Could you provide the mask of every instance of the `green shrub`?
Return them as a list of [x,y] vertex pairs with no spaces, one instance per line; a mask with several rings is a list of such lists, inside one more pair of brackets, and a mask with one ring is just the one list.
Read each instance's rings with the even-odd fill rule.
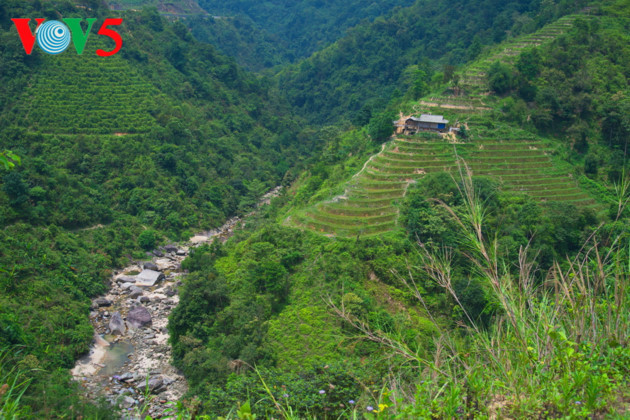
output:
[[138,237],[138,245],[143,249],[148,251],[154,249],[156,245],[157,240],[155,230],[147,229],[141,233]]

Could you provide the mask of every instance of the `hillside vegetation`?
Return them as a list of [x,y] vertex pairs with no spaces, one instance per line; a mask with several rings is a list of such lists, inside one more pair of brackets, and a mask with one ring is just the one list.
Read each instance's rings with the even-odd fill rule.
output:
[[[211,45],[196,40],[187,21],[168,22],[156,8],[122,11],[124,50],[106,60],[93,54],[97,47],[112,47],[93,33],[82,57],[71,48],[60,56],[25,55],[10,17],[114,16],[113,11],[96,1],[76,6],[70,1],[27,2],[11,0],[0,3],[0,245],[0,418],[113,418],[110,406],[84,399],[67,371],[91,344],[90,298],[104,292],[113,269],[145,258],[155,247],[219,225],[229,216],[249,213],[262,193],[280,183],[284,193],[249,217],[226,243],[217,242],[192,249],[183,263],[178,305],[172,310],[168,325],[174,365],[186,375],[190,390],[173,409],[179,418],[454,419],[477,418],[625,418],[630,411],[630,291],[628,287],[630,192],[626,151],[629,134],[630,10],[625,1],[421,1],[397,9],[393,3],[321,2],[200,2],[240,16],[217,19],[207,38],[236,35],[230,42],[249,45],[238,60],[255,60],[260,68],[296,59],[292,47],[304,54],[337,41],[297,63],[279,67],[274,80],[250,74]],[[460,128],[459,135],[424,134],[391,137],[397,115],[440,113]],[[284,51],[264,49],[277,38],[295,43]],[[252,35],[233,31],[253,27]],[[267,36],[257,44],[247,37]],[[135,9],[136,0],[120,0]]]
[[254,70],[259,70],[280,64],[285,64],[298,61],[329,45],[344,35],[346,30],[364,22],[389,14],[400,6],[409,6],[413,0],[387,0],[375,2],[329,0],[324,2],[317,0],[290,1],[282,0],[274,0],[263,2],[252,0],[221,1],[217,0],[199,0],[199,4],[216,19],[195,20],[190,23],[197,38],[217,45],[225,54],[235,57],[242,64]]
[[73,46],[59,56],[50,56],[36,48],[31,56],[26,55],[10,18],[17,16],[44,16],[48,18],[97,16],[99,25],[111,12],[93,3],[91,10],[75,7],[69,2],[34,3],[11,1],[1,3],[0,15],[0,147],[21,156],[21,164],[2,174],[0,193],[0,220],[2,224],[0,263],[0,348],[10,347],[9,365],[18,364],[32,382],[23,400],[36,418],[64,417],[70,407],[92,419],[97,415],[69,384],[68,368],[87,350],[94,334],[88,320],[90,298],[105,291],[110,271],[164,242],[188,237],[195,231],[219,226],[227,217],[248,211],[265,191],[281,182],[289,170],[301,164],[318,146],[314,129],[298,143],[290,140],[301,134],[290,127],[287,107],[268,91],[268,83],[243,72],[233,60],[218,53],[213,47],[195,41],[182,24],[169,24],[154,11],[124,13],[124,24],[119,29],[125,46],[117,56],[102,58],[95,55],[96,48],[113,48],[93,31],[83,54],[77,56]]
[[343,194],[290,216],[289,223],[311,229],[318,232],[351,237],[362,235],[381,234],[396,228],[398,219],[398,209],[395,204],[401,201],[409,187],[428,173],[445,172],[456,176],[462,164],[468,165],[474,174],[490,177],[502,182],[504,191],[526,194],[544,203],[562,203],[595,210],[601,209],[589,195],[579,189],[571,174],[554,164],[548,146],[536,139],[482,136],[476,136],[475,140],[464,143],[450,143],[435,135],[429,135],[427,139],[400,136],[385,145],[383,151],[370,158],[364,169],[349,181]]
[[[570,418],[627,416],[627,315],[627,248],[628,186],[625,161],[619,168],[616,187],[609,183],[612,178],[584,171],[572,143],[561,140],[571,132],[554,120],[547,127],[537,126],[526,114],[538,108],[538,96],[514,110],[519,84],[533,53],[541,58],[528,80],[543,90],[553,54],[577,50],[584,21],[595,39],[620,49],[614,59],[624,63],[624,18],[605,8],[600,16],[569,16],[538,31],[490,49],[461,72],[471,75],[483,61],[491,63],[476,84],[438,80],[418,89],[394,99],[362,128],[331,134],[319,163],[309,168],[274,206],[226,246],[199,250],[189,261],[193,275],[170,325],[178,364],[192,379],[191,395],[199,397],[201,410],[211,416],[224,414],[245,400],[257,416],[295,418],[379,417],[384,418]],[[460,136],[445,139],[433,134],[398,136],[381,145],[393,131],[392,121],[398,113],[439,112],[462,129]],[[592,113],[587,120],[593,129],[585,140],[588,146],[615,155],[615,146],[598,130],[605,115]],[[508,88],[500,93],[495,89],[497,65],[510,69]],[[626,69],[618,68],[611,78],[627,88]],[[599,101],[606,94],[593,83],[592,98]],[[240,361],[242,368],[234,375],[229,360]],[[575,99],[570,88],[563,97]]]
[[441,80],[450,81],[453,77],[453,67],[474,59],[483,52],[485,46],[500,42],[507,37],[532,32],[543,25],[584,6],[587,2],[508,2],[487,0],[482,2],[464,0],[453,2],[434,1],[416,1],[412,6],[398,10],[389,17],[380,18],[371,23],[356,26],[334,44],[318,52],[300,63],[282,70],[277,76],[280,87],[296,110],[318,121],[336,121],[344,117],[362,125],[370,118],[372,110],[379,111],[391,98],[399,98],[409,90],[414,99],[429,94],[430,85]]

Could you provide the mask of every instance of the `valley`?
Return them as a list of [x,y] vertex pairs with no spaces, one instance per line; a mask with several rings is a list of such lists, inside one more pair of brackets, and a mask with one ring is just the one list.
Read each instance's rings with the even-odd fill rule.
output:
[[[626,418],[630,412],[629,164],[630,117],[630,7],[622,0],[485,1],[392,0],[376,3],[325,1],[180,0],[36,1],[5,0],[0,8],[0,419],[314,419]],[[123,20],[116,28],[124,43],[118,55],[100,58],[93,51],[112,48],[107,38],[92,32],[81,55],[72,48],[54,56],[38,46],[26,55],[12,18],[40,16],[50,20],[72,17]]]

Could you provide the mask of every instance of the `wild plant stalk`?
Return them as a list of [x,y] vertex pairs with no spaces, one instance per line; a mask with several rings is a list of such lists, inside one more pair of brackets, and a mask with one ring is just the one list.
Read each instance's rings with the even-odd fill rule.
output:
[[31,379],[25,377],[24,372],[10,360],[10,356],[16,353],[9,348],[4,348],[0,350],[0,419],[10,420],[23,418],[28,412],[28,408],[21,405],[21,399],[30,384]]
[[619,182],[613,184],[613,185],[617,207],[617,214],[615,220],[619,220],[624,210],[627,206],[630,201],[630,177],[628,177],[624,171]]
[[[516,274],[510,271],[508,262],[500,259],[496,238],[489,240],[484,231],[485,208],[474,188],[470,171],[461,160],[459,191],[464,200],[464,212],[459,211],[438,200],[433,200],[447,211],[460,228],[462,251],[475,269],[471,274],[482,278],[498,308],[490,330],[483,330],[465,309],[453,286],[451,261],[453,251],[446,249],[436,251],[419,242],[420,267],[410,267],[408,279],[401,278],[407,287],[422,304],[439,332],[433,359],[424,358],[397,337],[382,331],[374,331],[366,324],[329,301],[329,305],[335,313],[359,331],[364,338],[381,344],[407,361],[415,361],[431,370],[445,385],[432,397],[436,399],[449,385],[454,390],[473,377],[489,383],[490,396],[509,394],[513,407],[542,398],[550,381],[561,380],[566,382],[564,398],[582,392],[579,387],[588,380],[580,343],[586,342],[602,356],[613,346],[626,346],[630,340],[630,243],[625,235],[606,239],[597,229],[588,239],[580,252],[572,259],[554,263],[544,282],[537,280],[536,258],[529,255],[529,244],[519,250]],[[412,275],[413,271],[419,271],[447,291],[464,315],[467,323],[461,324],[467,332],[467,345],[463,345],[456,331],[445,331],[428,309]],[[622,214],[629,200],[630,182],[623,181],[618,188],[619,201],[618,218]],[[595,398],[591,408],[605,410],[605,404]],[[470,357],[461,357],[461,352],[468,353]]]

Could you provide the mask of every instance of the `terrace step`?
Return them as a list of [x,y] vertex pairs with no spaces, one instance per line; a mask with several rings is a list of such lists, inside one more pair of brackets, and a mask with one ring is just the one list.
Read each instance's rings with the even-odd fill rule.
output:
[[299,224],[312,230],[322,233],[327,233],[339,236],[346,237],[358,235],[374,235],[379,234],[393,230],[396,226],[396,222],[388,222],[365,227],[358,226],[354,227],[348,227],[341,225],[331,224],[318,221],[302,215],[298,220]]
[[389,174],[376,171],[373,171],[369,169],[365,171],[362,174],[364,177],[370,180],[376,180],[380,181],[384,180],[391,181],[408,182],[412,182],[421,177],[423,174]]
[[388,198],[392,199],[397,198],[401,198],[404,194],[405,190],[403,189],[390,190],[376,191],[371,191],[361,190],[355,189],[350,191],[348,195],[353,199],[357,198],[368,199],[373,199]]
[[356,181],[356,185],[365,189],[370,190],[374,189],[378,190],[382,189],[386,189],[405,188],[408,182],[394,181],[380,181],[367,179],[363,176],[360,180]]
[[331,214],[359,217],[363,217],[382,216],[396,213],[396,209],[392,206],[375,207],[371,208],[352,207],[341,205],[337,203],[323,204],[318,208],[323,212],[327,212]]
[[344,201],[348,207],[365,208],[372,208],[383,207],[389,205],[391,205],[393,200],[389,198],[371,199],[355,198],[351,199],[344,200]]
[[424,158],[420,157],[420,159],[416,161],[412,160],[405,160],[395,159],[380,155],[378,159],[374,159],[371,163],[375,163],[377,165],[382,167],[389,166],[397,168],[414,168],[424,166],[442,166],[445,164],[450,164],[454,163],[454,159],[451,156],[451,159],[441,158]]
[[394,222],[399,215],[396,213],[380,216],[363,217],[351,216],[346,216],[331,214],[327,214],[321,211],[317,212],[314,211],[305,213],[310,218],[317,221],[346,228],[349,227],[364,227],[381,224],[389,222]]

